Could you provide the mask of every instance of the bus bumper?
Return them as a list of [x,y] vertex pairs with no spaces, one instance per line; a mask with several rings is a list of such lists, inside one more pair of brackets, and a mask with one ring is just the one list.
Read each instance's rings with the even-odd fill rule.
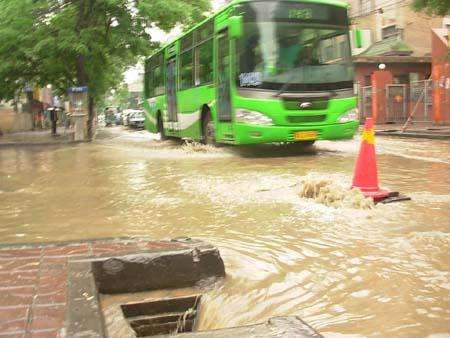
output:
[[234,128],[235,140],[235,145],[279,142],[299,142],[294,139],[294,133],[301,131],[317,131],[317,140],[328,140],[351,139],[355,134],[359,125],[358,121],[350,121],[352,122],[321,125],[297,126],[268,126],[243,124],[237,123]]

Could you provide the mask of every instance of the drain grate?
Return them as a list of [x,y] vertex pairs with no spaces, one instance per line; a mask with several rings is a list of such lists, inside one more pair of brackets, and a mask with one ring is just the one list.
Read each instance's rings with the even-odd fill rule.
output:
[[193,296],[173,298],[139,303],[131,303],[121,305],[122,311],[130,326],[134,331],[138,337],[145,337],[166,334],[171,334],[187,332],[191,332],[195,330],[196,322],[201,295],[193,295]]

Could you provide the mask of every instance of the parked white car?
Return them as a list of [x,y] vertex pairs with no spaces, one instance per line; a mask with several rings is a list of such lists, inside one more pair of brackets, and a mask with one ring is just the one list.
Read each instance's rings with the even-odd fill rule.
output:
[[143,111],[139,110],[129,115],[129,126],[136,128],[144,128],[144,126],[145,116]]
[[141,110],[131,109],[124,109],[122,113],[122,121],[124,126],[128,126],[129,124],[131,115],[135,113],[140,111]]

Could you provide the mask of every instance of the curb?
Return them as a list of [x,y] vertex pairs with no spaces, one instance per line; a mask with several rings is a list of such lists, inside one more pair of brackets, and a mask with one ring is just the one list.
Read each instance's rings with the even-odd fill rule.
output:
[[450,140],[450,134],[437,134],[413,132],[406,132],[402,133],[399,131],[377,131],[374,135],[381,136],[390,136],[404,138],[416,138],[427,139],[446,140]]

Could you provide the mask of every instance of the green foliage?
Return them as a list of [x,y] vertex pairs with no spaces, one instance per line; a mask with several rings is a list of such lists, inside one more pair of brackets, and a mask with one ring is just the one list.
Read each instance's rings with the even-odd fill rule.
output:
[[448,0],[414,0],[413,4],[413,8],[417,11],[421,11],[423,10],[432,15],[437,15],[444,16],[450,13],[450,1]]
[[156,46],[151,40],[149,29],[155,27],[167,30],[178,24],[187,26],[200,19],[209,8],[209,0],[0,0],[0,99],[11,99],[18,90],[22,89],[28,84],[43,86],[51,83],[60,93],[65,93],[69,86],[80,85],[88,85],[91,99],[99,99],[110,88],[115,86],[122,81],[124,70],[137,62],[138,58],[150,54]]
[[133,104],[134,102],[132,93],[130,92],[126,83],[122,83],[111,91],[108,96],[103,103],[103,107],[112,106],[117,106],[123,109],[130,109],[128,108],[134,109],[139,108]]

